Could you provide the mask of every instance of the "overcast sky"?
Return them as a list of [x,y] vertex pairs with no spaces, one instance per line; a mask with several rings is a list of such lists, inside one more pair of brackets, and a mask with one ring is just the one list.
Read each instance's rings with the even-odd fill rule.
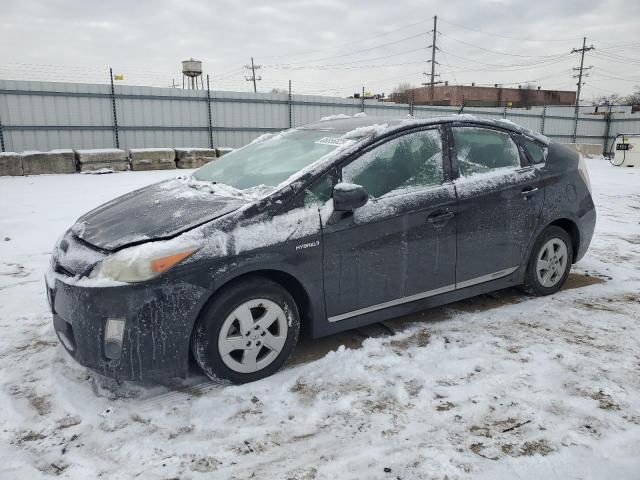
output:
[[0,78],[25,78],[56,81],[108,81],[107,66],[125,75],[125,83],[170,86],[174,81],[181,85],[180,61],[190,57],[201,60],[216,89],[246,91],[253,88],[242,68],[252,55],[261,67],[258,91],[285,88],[291,78],[295,93],[350,95],[364,87],[375,93],[390,93],[399,82],[419,84],[428,80],[421,72],[429,71],[432,17],[438,14],[436,71],[451,84],[521,84],[532,82],[545,88],[575,89],[571,68],[579,65],[579,54],[569,55],[572,48],[581,47],[583,35],[597,49],[586,54],[585,66],[593,65],[584,88],[584,101],[605,93],[629,93],[640,80],[640,2],[617,0],[528,0],[440,1],[422,0],[314,1],[170,0],[140,1],[0,0]]

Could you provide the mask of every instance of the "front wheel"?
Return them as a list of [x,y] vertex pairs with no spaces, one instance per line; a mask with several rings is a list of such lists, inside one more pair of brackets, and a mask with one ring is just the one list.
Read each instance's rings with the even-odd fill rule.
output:
[[255,277],[224,288],[203,311],[196,325],[192,339],[192,351],[198,364],[207,376],[214,380],[225,380],[235,383],[247,383],[267,377],[276,372],[292,354],[298,339],[300,325],[297,307],[291,295],[278,284],[267,279]]
[[536,295],[550,295],[561,289],[565,282],[570,272],[573,256],[572,242],[567,232],[562,228],[555,226],[550,226],[543,231],[534,244],[527,267],[524,285],[524,289],[529,293]]

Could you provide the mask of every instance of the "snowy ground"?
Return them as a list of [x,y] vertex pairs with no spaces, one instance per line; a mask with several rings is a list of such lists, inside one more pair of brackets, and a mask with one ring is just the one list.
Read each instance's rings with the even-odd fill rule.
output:
[[605,160],[590,160],[589,165],[599,217],[596,235],[586,258],[576,267],[567,288],[553,297],[530,298],[514,290],[501,291],[387,323],[396,335],[379,326],[302,344],[291,366],[267,380],[239,387],[216,387],[195,376],[182,385],[114,385],[77,366],[56,343],[42,279],[54,241],[80,214],[118,194],[179,173],[173,172],[132,172],[101,176],[78,175],[0,178],[0,469],[0,478],[31,479],[52,476],[64,478],[254,478],[337,479],[597,478],[638,479],[640,467],[640,169],[613,168]]

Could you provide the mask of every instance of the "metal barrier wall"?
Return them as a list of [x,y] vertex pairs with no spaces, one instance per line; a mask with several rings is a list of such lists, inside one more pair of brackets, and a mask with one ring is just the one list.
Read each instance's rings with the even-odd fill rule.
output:
[[[135,86],[0,80],[0,151],[49,150],[63,148],[83,149],[92,148],[197,147],[240,147],[260,135],[316,121],[325,116],[343,113],[351,115],[363,111],[371,116],[394,117],[410,115],[421,117],[441,116],[459,112],[459,107],[415,106],[357,99],[305,95],[189,90]],[[593,115],[593,107],[583,107],[577,119],[574,115],[574,107],[547,106],[525,109],[468,107],[463,112],[489,118],[505,118],[564,143],[597,143],[608,146],[618,133],[640,132],[640,116],[629,113],[613,113],[609,115]]]

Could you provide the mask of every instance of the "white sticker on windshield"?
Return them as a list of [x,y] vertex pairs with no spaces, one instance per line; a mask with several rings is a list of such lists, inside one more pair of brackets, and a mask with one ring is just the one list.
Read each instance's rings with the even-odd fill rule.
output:
[[330,145],[337,146],[343,145],[349,142],[349,141],[350,140],[339,137],[324,137],[314,142],[316,144]]

